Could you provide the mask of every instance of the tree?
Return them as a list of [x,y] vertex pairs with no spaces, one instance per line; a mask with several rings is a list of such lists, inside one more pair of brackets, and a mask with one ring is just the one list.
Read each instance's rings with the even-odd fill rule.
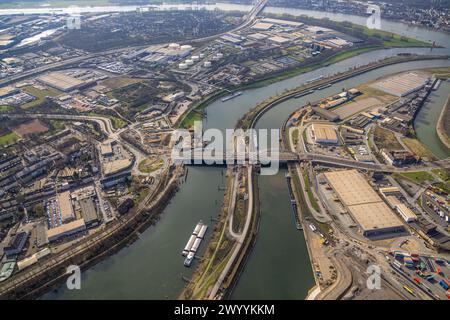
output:
[[44,206],[40,203],[34,206],[34,211],[37,217],[41,217],[44,216],[45,210]]

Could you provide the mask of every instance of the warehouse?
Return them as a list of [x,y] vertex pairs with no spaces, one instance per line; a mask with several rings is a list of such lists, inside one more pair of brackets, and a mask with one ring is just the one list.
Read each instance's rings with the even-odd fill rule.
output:
[[39,77],[37,80],[42,83],[56,89],[61,91],[68,92],[78,89],[84,88],[90,84],[89,82],[82,80],[76,78],[65,74],[60,72],[52,72],[52,73]]
[[403,203],[397,205],[396,208],[397,211],[400,215],[405,221],[405,222],[409,223],[417,220],[417,217],[415,213],[404,204]]
[[316,114],[325,119],[330,121],[335,122],[340,120],[340,116],[337,114],[329,110],[321,108],[322,107],[312,107],[312,111]]
[[80,219],[73,221],[51,229],[47,230],[47,237],[49,242],[53,242],[67,236],[69,236],[85,230],[86,230],[84,219]]
[[81,208],[82,216],[85,222],[87,228],[92,227],[98,225],[99,220],[98,217],[94,202],[93,202],[92,198],[86,198],[79,201],[79,203]]
[[104,157],[109,157],[113,156],[113,153],[111,141],[107,141],[109,142],[102,143],[100,146],[101,155]]
[[314,124],[312,125],[312,129],[314,136],[314,140],[316,143],[323,144],[338,144],[339,141],[338,138],[336,130],[334,126],[325,124]]
[[403,232],[404,228],[402,223],[392,210],[387,206],[366,180],[363,175],[356,170],[343,170],[339,171],[326,172],[325,176],[330,184],[337,194],[340,200],[346,207],[351,215],[361,227],[364,236],[368,237],[389,234],[399,232]]
[[419,90],[424,87],[427,82],[429,78],[422,74],[410,72],[404,73],[383,79],[374,83],[372,86],[385,92],[391,94],[395,96],[402,97]]
[[70,193],[69,191],[65,191],[65,192],[59,194],[58,197],[58,203],[60,211],[62,222],[65,223],[75,219],[75,214],[72,205],[70,197]]

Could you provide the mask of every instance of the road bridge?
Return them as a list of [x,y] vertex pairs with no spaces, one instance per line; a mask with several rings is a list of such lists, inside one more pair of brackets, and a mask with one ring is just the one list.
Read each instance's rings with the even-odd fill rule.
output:
[[266,166],[275,163],[282,165],[286,165],[287,163],[310,162],[327,166],[349,168],[390,173],[399,172],[408,172],[427,171],[438,168],[450,168],[450,158],[437,161],[418,166],[400,167],[369,162],[362,162],[351,159],[346,159],[314,153],[300,154],[288,151],[268,150],[260,150],[259,153],[251,154],[247,153],[243,154],[228,153],[221,150],[214,151],[203,149],[193,149],[192,151],[174,158],[174,162],[183,163],[187,165],[208,165],[219,166],[241,164],[249,164]]

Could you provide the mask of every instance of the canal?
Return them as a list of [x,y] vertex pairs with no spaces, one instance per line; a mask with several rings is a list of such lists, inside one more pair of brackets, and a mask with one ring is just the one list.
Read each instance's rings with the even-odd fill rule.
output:
[[[187,180],[162,214],[159,222],[145,231],[136,242],[82,274],[82,289],[71,291],[62,286],[56,291],[45,295],[43,299],[127,299],[153,299],[176,298],[184,286],[181,276],[189,277],[195,267],[188,269],[183,267],[180,253],[195,225],[201,219],[212,226],[211,217],[218,214],[223,198],[223,169],[203,167],[194,168],[190,166]],[[292,215],[284,172],[280,171],[276,176],[262,176],[259,180],[261,196],[261,222],[256,244],[232,297],[236,299],[304,299],[314,282],[303,234],[296,230]],[[298,86],[305,81],[321,75],[326,76],[403,52],[427,53],[430,49],[409,48],[411,49],[391,49],[369,52],[311,72],[278,82],[258,89],[246,90],[243,95],[223,103],[219,99],[207,107],[208,116],[204,121],[204,128],[233,129],[238,119],[256,104],[287,89]],[[340,91],[377,78],[383,75],[412,69],[445,66],[450,66],[449,60],[404,63],[375,70],[353,78],[337,83],[330,87],[301,98],[287,101],[266,113],[257,123],[257,128],[280,128],[283,122],[292,111],[310,101],[314,101]],[[423,40],[431,40],[441,44],[449,44],[450,37],[439,33],[421,29]],[[360,22],[360,17],[345,16],[348,21]],[[407,26],[396,23],[398,30],[409,30]],[[417,31],[413,28],[407,36],[415,36]],[[433,52],[446,53],[450,52],[445,48]],[[294,9],[285,12],[293,13]],[[201,250],[205,250],[205,243]],[[436,125],[430,122],[429,126]]]
[[423,107],[420,110],[415,119],[414,126],[417,137],[424,145],[428,147],[433,154],[440,159],[445,158],[450,156],[450,152],[440,140],[436,132],[436,125],[442,110],[450,92],[450,83],[444,80],[436,91],[432,91]]

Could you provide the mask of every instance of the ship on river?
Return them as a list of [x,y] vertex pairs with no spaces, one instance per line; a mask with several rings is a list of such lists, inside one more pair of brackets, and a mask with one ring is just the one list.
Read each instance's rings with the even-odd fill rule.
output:
[[225,102],[239,96],[243,94],[241,91],[237,91],[239,92],[235,92],[230,95],[227,96],[221,99],[222,102]]
[[185,247],[182,252],[182,255],[186,257],[184,261],[184,265],[189,268],[201,243],[207,230],[208,226],[206,225],[201,221],[196,225],[196,226],[187,243]]

